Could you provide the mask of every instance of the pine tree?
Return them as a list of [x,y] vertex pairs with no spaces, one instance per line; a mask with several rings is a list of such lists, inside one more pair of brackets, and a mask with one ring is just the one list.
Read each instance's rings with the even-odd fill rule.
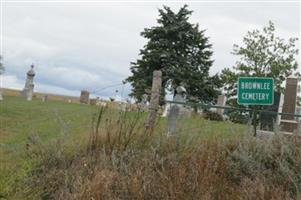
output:
[[[219,80],[218,76],[209,77],[209,70],[213,62],[211,58],[212,54],[211,45],[209,42],[209,38],[204,35],[205,30],[199,30],[199,24],[192,24],[188,21],[193,11],[187,9],[187,4],[176,13],[172,11],[169,7],[164,6],[164,8],[159,10],[158,26],[147,28],[140,34],[148,40],[144,48],[140,50],[140,58],[135,62],[131,62],[131,69],[132,75],[126,79],[132,84],[132,92],[130,95],[140,101],[143,94],[151,89],[152,79],[152,74],[154,70],[161,70],[163,75],[162,81],[162,85],[166,90],[173,91],[180,84],[186,87],[189,99],[197,101],[201,100],[206,101],[210,101],[218,95],[217,88],[219,84]],[[165,95],[165,90],[162,90],[162,99]]]

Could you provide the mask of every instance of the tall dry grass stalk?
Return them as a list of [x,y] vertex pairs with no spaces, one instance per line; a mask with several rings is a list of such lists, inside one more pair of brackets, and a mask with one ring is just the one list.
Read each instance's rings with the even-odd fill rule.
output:
[[229,138],[201,139],[196,135],[182,132],[176,137],[167,137],[158,128],[156,134],[146,136],[141,115],[129,112],[114,113],[103,108],[94,117],[92,130],[87,143],[81,148],[68,147],[63,143],[57,142],[53,145],[31,149],[30,156],[33,167],[28,176],[25,192],[29,199],[35,198],[40,199],[81,199],[85,200],[92,199],[96,200],[103,199],[229,199],[273,199],[277,200],[290,199],[300,199],[301,179],[301,138],[297,136],[285,137],[278,134],[274,136],[259,139],[247,135],[240,138]]

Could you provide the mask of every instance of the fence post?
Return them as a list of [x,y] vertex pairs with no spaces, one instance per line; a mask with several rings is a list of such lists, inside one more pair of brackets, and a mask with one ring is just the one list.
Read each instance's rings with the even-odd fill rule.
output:
[[256,108],[253,108],[253,123],[254,135],[256,138],[257,134],[257,128],[256,130],[257,126],[257,113]]
[[148,129],[152,134],[154,127],[155,123],[158,109],[159,105],[160,91],[162,83],[162,72],[159,70],[155,70],[153,73],[153,78],[151,96],[149,108],[149,114],[147,120],[145,124],[146,129]]

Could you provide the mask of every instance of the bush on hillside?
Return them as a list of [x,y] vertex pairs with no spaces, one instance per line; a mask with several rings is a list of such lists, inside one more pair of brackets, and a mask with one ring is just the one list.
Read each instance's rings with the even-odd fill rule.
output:
[[205,111],[203,117],[206,119],[216,121],[223,121],[223,119],[222,115],[219,114],[219,113],[211,111],[207,110],[209,111]]
[[227,114],[229,118],[229,120],[235,123],[246,124],[247,124],[250,118],[249,114],[245,112],[243,112],[236,110],[237,111],[232,111]]

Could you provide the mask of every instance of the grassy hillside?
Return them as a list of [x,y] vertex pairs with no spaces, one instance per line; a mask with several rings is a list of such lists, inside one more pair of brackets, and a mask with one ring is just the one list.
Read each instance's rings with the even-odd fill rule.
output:
[[19,176],[23,176],[24,171],[27,166],[23,161],[22,157],[28,146],[28,142],[34,138],[39,138],[39,141],[45,142],[68,134],[73,137],[82,134],[88,134],[91,123],[91,118],[92,114],[95,110],[95,108],[85,105],[65,103],[61,101],[51,101],[44,103],[37,99],[31,102],[25,101],[23,97],[5,96],[5,100],[0,102],[0,161],[1,165],[0,170],[0,191],[2,192],[9,191],[14,184],[15,179]]
[[285,138],[278,136],[271,138],[259,139],[248,136],[248,128],[244,126],[227,122],[217,122],[204,120],[196,116],[179,120],[178,132],[177,137],[165,137],[166,119],[160,117],[153,135],[147,135],[144,128],[145,113],[127,112],[122,112],[112,109],[101,109],[95,106],[76,104],[71,104],[61,101],[51,101],[44,103],[39,100],[28,102],[19,97],[7,96],[0,104],[0,119],[1,123],[0,132],[0,196],[10,199],[194,199],[199,197],[204,199],[255,199],[258,195],[260,199],[293,199],[300,198],[301,172],[300,146],[301,142],[300,137]]

